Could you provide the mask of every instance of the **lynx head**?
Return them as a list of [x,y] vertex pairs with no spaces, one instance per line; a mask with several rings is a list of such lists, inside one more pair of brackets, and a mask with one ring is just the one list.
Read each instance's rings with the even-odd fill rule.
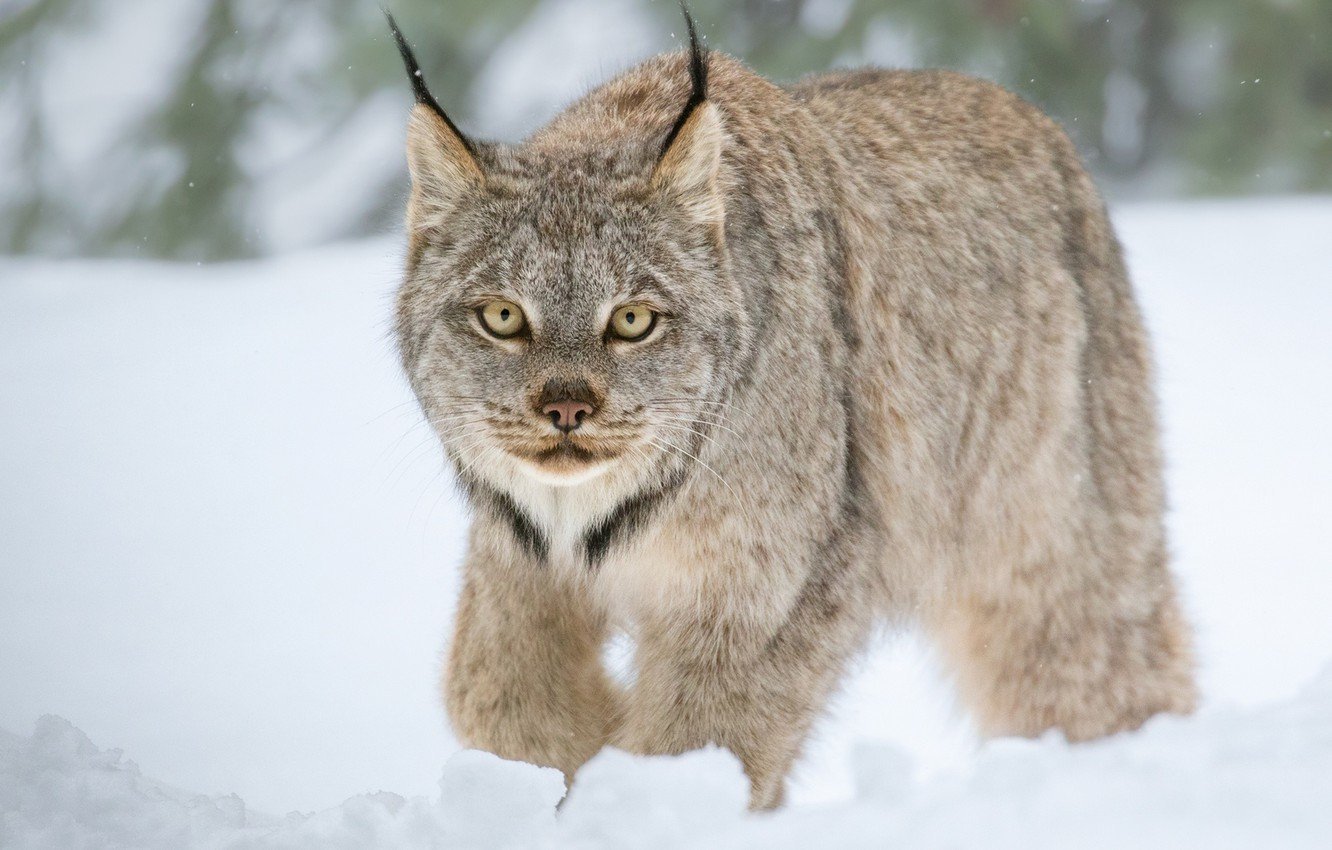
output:
[[688,98],[682,105],[671,90],[647,95],[672,104],[663,123],[607,131],[603,121],[566,121],[563,131],[546,130],[517,146],[472,141],[459,130],[428,91],[408,44],[389,18],[417,98],[408,129],[408,157],[412,186],[407,215],[410,255],[398,302],[398,335],[407,374],[426,415],[463,474],[506,490],[516,478],[568,487],[604,475],[630,489],[679,477],[700,452],[705,432],[717,422],[750,320],[727,271],[723,249],[723,191],[719,177],[725,133],[718,108],[707,99],[708,63],[689,19]]

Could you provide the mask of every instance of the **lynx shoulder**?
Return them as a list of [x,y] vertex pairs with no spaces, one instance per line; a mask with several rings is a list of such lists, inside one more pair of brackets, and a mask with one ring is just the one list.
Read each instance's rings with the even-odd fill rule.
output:
[[[1195,702],[1189,641],[1167,565],[1160,461],[1148,344],[1106,210],[1066,136],[1038,110],[996,86],[952,73],[867,70],[821,75],[781,88],[728,57],[700,50],[690,20],[691,50],[654,58],[589,93],[520,145],[468,139],[428,92],[407,43],[393,26],[417,96],[408,131],[408,257],[396,315],[404,370],[475,512],[444,688],[449,717],[461,741],[506,756],[558,767],[571,775],[602,746],[671,754],[712,743],[731,748],[747,767],[755,807],[775,806],[811,724],[878,619],[922,630],[936,642],[980,728],[989,735],[1037,735],[1053,727],[1076,741],[1134,728],[1158,711],[1188,712]],[[601,647],[615,628],[634,638],[634,683],[622,688],[601,669]]]

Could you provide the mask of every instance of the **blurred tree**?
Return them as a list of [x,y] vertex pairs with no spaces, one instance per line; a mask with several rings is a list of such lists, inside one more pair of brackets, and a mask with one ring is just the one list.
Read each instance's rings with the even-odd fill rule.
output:
[[[179,55],[160,57],[169,75],[140,110],[113,116],[111,138],[88,163],[70,157],[65,133],[100,119],[51,86],[48,78],[72,61],[69,44],[126,15],[142,15],[149,30],[167,7],[162,0],[12,0],[0,4],[0,117],[18,117],[17,127],[0,129],[0,251],[137,254],[201,260],[251,255],[309,241],[371,232],[397,213],[403,187],[401,163],[374,148],[365,162],[348,154],[381,116],[373,107],[389,92],[396,110],[403,99],[401,72],[377,5],[356,0],[172,0]],[[990,77],[1036,102],[1064,123],[1103,180],[1119,195],[1332,190],[1332,1],[1320,0],[692,0],[709,45],[739,55],[764,74],[788,79],[812,70],[868,63],[950,67]],[[391,5],[412,36],[436,92],[465,123],[472,85],[503,41],[555,0],[395,0]],[[622,0],[661,26],[663,49],[679,29],[678,7],[662,0]],[[616,0],[579,0],[592,11]],[[305,166],[300,181],[278,179]],[[113,45],[121,54],[138,49],[126,43]]]
[[39,0],[9,12],[8,18],[0,18],[0,66],[5,71],[0,76],[0,111],[8,106],[12,115],[21,116],[21,126],[13,130],[11,162],[0,161],[0,167],[12,167],[12,182],[0,198],[0,249],[10,253],[19,253],[41,243],[42,232],[59,229],[56,200],[46,190],[43,171],[43,152],[47,144],[47,127],[40,107],[37,81],[40,66],[34,61],[37,44],[33,34],[44,30],[55,31],[68,25],[74,10],[81,0]]

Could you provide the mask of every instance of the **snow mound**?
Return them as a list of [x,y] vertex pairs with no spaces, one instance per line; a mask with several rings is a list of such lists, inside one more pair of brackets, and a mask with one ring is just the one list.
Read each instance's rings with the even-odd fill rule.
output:
[[735,757],[716,748],[673,757],[643,758],[608,749],[587,764],[566,800],[560,772],[472,751],[461,752],[446,763],[437,800],[380,792],[356,796],[327,811],[278,818],[251,812],[236,795],[206,796],[180,791],[145,777],[119,750],[102,750],[62,717],[42,717],[29,738],[0,733],[0,845],[9,848],[359,848],[363,847],[558,848],[637,850],[684,847],[739,848],[1024,847],[1239,847],[1325,848],[1332,843],[1332,671],[1330,666],[1296,701],[1256,710],[1211,710],[1195,718],[1157,718],[1138,733],[1072,747],[1053,735],[1037,741],[1001,740],[986,745],[970,774],[914,783],[910,761],[891,746],[862,746],[857,753],[857,796],[848,803],[754,815],[745,813],[746,783]]

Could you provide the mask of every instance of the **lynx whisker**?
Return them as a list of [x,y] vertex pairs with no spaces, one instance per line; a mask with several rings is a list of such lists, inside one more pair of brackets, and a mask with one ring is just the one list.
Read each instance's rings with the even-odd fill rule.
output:
[[[697,463],[702,467],[709,472],[738,500],[739,496],[722,475],[694,454],[675,444],[668,438],[660,435],[660,439],[671,449],[681,454]],[[744,504],[742,501],[738,504]],[[654,442],[655,445],[655,440],[649,440]]]
[[738,432],[719,421],[715,421],[695,418],[685,418],[668,416],[662,417],[662,421],[677,423],[687,423],[704,425],[711,428],[718,428],[739,437],[743,436]]

